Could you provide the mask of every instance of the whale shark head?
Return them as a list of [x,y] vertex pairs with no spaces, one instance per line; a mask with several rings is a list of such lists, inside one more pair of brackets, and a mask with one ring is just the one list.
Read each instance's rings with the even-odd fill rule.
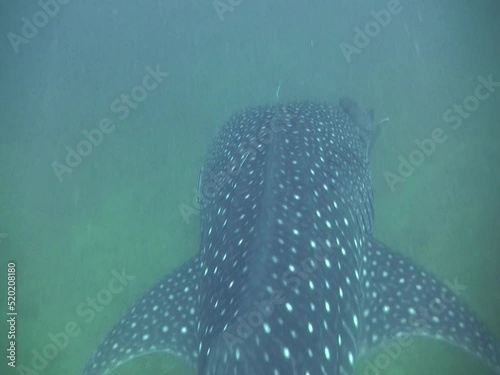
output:
[[374,111],[365,109],[359,106],[355,101],[350,98],[342,98],[339,103],[340,107],[349,115],[353,123],[357,128],[359,132],[359,136],[365,141],[368,146],[370,151],[373,147],[374,142],[380,132],[382,123],[389,119],[384,119],[376,124],[374,121]]
[[391,250],[374,238],[372,233],[373,215],[369,152],[378,131],[373,122],[373,115],[349,99],[343,99],[339,105],[308,102],[271,105],[247,109],[233,116],[221,129],[209,152],[200,174],[201,237],[199,253],[175,272],[168,275],[142,297],[108,334],[85,368],[84,375],[105,375],[121,364],[138,356],[154,352],[169,352],[188,360],[200,375],[261,374],[286,375],[352,374],[355,358],[392,339],[411,334],[432,336],[458,345],[486,361],[495,371],[499,373],[499,345],[487,329],[457,297],[452,288],[441,283],[433,276]]

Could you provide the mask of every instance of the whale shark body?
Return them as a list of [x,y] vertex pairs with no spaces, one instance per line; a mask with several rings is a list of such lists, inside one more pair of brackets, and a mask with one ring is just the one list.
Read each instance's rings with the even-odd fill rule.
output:
[[219,132],[200,174],[201,242],[198,254],[172,274],[168,275],[142,297],[108,334],[85,368],[83,375],[105,375],[123,363],[138,356],[154,352],[170,352],[183,358],[194,366],[200,375],[258,374],[285,375],[352,375],[355,358],[386,342],[409,335],[425,335],[448,341],[465,349],[485,361],[496,374],[500,373],[499,344],[469,308],[459,301],[452,284],[445,285],[430,274],[391,250],[372,236],[373,214],[369,155],[377,130],[373,123],[373,115],[349,99],[344,99],[337,105],[309,102],[278,104],[247,109],[233,116]]

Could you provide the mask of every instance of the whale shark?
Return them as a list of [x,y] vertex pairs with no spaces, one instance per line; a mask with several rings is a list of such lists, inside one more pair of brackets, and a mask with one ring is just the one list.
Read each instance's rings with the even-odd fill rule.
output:
[[[199,375],[260,374],[283,375],[353,375],[355,359],[383,345],[415,335],[427,336],[451,343],[478,357],[490,367],[493,373],[500,374],[500,344],[476,314],[459,299],[457,285],[444,282],[376,239],[373,233],[374,214],[370,162],[370,152],[380,128],[374,121],[373,111],[366,110],[351,99],[345,98],[334,104],[319,102],[278,103],[245,109],[231,117],[221,128],[209,151],[199,176],[200,246],[196,255],[160,281],[142,296],[108,333],[91,357],[83,371],[83,375],[106,375],[125,362],[149,353],[167,352],[183,358]],[[366,368],[364,374],[378,374],[378,368]]]

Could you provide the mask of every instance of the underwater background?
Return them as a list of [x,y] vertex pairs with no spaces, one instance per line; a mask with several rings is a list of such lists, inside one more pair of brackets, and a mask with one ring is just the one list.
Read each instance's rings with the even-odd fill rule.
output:
[[[197,252],[199,243],[199,216],[195,206],[199,169],[218,128],[233,112],[251,105],[308,99],[334,102],[345,95],[354,98],[363,106],[375,109],[376,120],[387,119],[371,153],[376,237],[434,273],[439,279],[461,284],[460,295],[500,339],[500,140],[500,3],[496,0],[469,1],[347,0],[306,2],[295,0],[116,1],[24,0],[0,4],[0,117],[0,281],[0,301],[5,318],[0,326],[1,374],[42,375],[79,374],[103,336],[142,293]],[[388,361],[381,374],[492,374],[478,359],[451,345],[427,338],[412,338],[412,343]],[[116,369],[112,374],[196,374],[185,363],[166,353],[141,357]],[[16,369],[7,366],[7,263],[16,262]],[[31,363],[69,325],[78,328],[65,344],[36,370]],[[388,353],[382,348],[356,361],[356,374],[368,374],[367,368]],[[124,271],[129,277],[119,292],[104,295],[112,278]],[[419,147],[439,128],[446,139],[423,152]],[[377,17],[384,11],[390,10],[390,19]]]

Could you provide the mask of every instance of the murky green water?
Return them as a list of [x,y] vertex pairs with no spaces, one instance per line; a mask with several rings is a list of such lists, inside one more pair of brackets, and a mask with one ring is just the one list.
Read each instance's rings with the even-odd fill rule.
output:
[[[355,27],[363,28],[372,18],[369,11],[385,9],[387,1],[344,1],[306,5],[301,2],[243,2],[220,19],[211,2],[193,4],[152,3],[140,6],[92,1],[68,3],[15,53],[8,32],[22,34],[22,16],[31,19],[39,9],[37,4],[1,5],[4,66],[1,71],[0,174],[0,262],[2,310],[6,313],[7,263],[15,260],[17,281],[16,370],[7,366],[3,355],[1,374],[78,374],[103,335],[146,289],[197,252],[198,240],[198,215],[186,222],[180,214],[179,204],[191,205],[205,151],[223,120],[235,110],[258,103],[304,99],[335,100],[345,94],[374,109],[378,119],[389,118],[373,150],[373,175],[377,236],[396,250],[413,258],[444,280],[457,280],[466,287],[461,296],[500,338],[500,291],[497,271],[500,264],[499,185],[500,90],[496,87],[462,118],[457,130],[442,117],[449,109],[473,95],[483,76],[500,82],[498,2],[442,1],[432,5],[401,1],[403,9],[348,62],[342,54],[341,43],[354,43]],[[447,344],[424,338],[416,338],[388,362],[381,374],[490,374],[490,370],[471,356]],[[195,374],[187,365],[167,354],[140,358],[117,369],[113,374]],[[81,131],[96,129],[104,118],[109,118],[115,127],[72,169],[57,176],[52,162],[65,163],[68,145],[74,149],[85,137]],[[447,138],[392,189],[387,182],[387,172],[396,173],[402,155],[405,160],[438,127]],[[143,83],[144,77],[157,66],[169,74],[122,118],[113,102]],[[356,374],[366,374],[367,367],[387,354],[381,349],[358,361]],[[103,295],[116,272],[131,275],[119,292]],[[52,353],[50,344],[65,331],[74,334]],[[6,321],[0,328],[2,347],[8,346]]]

